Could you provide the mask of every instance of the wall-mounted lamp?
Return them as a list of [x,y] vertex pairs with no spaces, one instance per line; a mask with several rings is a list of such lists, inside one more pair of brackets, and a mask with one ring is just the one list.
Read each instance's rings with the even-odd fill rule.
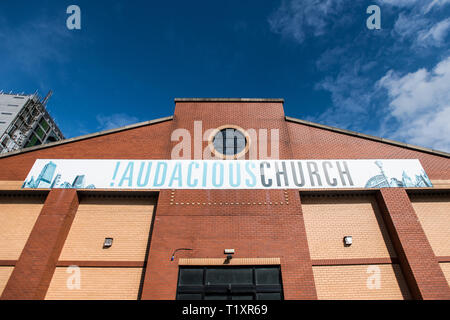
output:
[[228,254],[224,262],[224,264],[229,264],[232,259],[233,258],[231,254]]
[[347,246],[351,246],[353,241],[352,238],[352,236],[344,236],[343,241],[344,241],[344,245]]
[[103,249],[106,249],[111,247],[113,243],[113,238],[105,238],[103,246]]
[[175,250],[172,255],[170,261],[174,261],[175,257],[175,254],[179,251],[190,251],[194,249],[188,248],[179,248]]
[[235,251],[234,249],[224,249],[224,254],[226,254],[227,255],[225,260],[224,263],[225,264],[229,264],[233,257],[232,255],[236,252]]

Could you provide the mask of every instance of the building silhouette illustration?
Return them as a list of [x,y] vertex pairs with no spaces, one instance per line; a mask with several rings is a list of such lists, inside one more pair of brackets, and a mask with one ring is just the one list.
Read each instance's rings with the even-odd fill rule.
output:
[[54,162],[50,161],[50,162],[46,164],[39,174],[37,179],[35,180],[33,176],[28,180],[24,183],[22,187],[25,188],[64,188],[68,189],[72,188],[83,189],[95,189],[95,185],[91,184],[86,187],[86,179],[85,175],[77,175],[74,179],[72,183],[66,181],[61,184],[61,174],[55,174],[57,166]]
[[364,188],[377,188],[398,187],[402,188],[409,187],[433,187],[426,173],[422,170],[421,174],[415,176],[414,182],[405,171],[403,171],[401,181],[394,177],[388,177],[385,173],[383,169],[383,165],[382,161],[375,161],[375,164],[380,168],[380,174],[373,177],[368,180]]

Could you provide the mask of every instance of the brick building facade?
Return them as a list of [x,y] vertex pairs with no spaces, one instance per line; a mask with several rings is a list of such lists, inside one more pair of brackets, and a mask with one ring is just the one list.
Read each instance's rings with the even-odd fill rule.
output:
[[[32,148],[0,156],[0,299],[174,299],[182,296],[179,285],[180,270],[203,270],[226,268],[248,272],[252,268],[258,283],[258,274],[280,270],[281,297],[285,299],[450,299],[450,158],[449,154],[285,117],[282,99],[176,99],[174,116]],[[194,135],[194,121],[202,121],[203,128],[218,128],[236,126],[245,129],[277,129],[279,133],[279,159],[418,159],[434,185],[428,188],[411,188],[291,190],[129,190],[21,189],[22,184],[36,159],[170,159],[175,142],[171,141],[171,133],[180,128],[186,129]],[[81,281],[80,288],[69,288],[68,280],[73,274],[70,265],[79,267]],[[233,257],[226,265],[224,251],[227,247],[235,250]],[[352,235],[354,243],[350,246],[343,246],[342,237]],[[102,247],[105,238],[114,238],[113,246],[107,250]],[[254,297],[265,297],[264,293],[255,293]],[[202,151],[209,142],[203,140]]]

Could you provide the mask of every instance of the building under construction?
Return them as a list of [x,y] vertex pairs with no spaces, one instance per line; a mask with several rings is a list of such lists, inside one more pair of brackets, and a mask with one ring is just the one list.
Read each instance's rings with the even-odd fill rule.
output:
[[51,91],[45,98],[41,99],[36,93],[31,95],[4,93],[0,93],[0,153],[5,153],[18,150],[23,148],[35,146],[64,139],[63,135],[55,122],[49,114],[46,108],[46,104],[51,95]]

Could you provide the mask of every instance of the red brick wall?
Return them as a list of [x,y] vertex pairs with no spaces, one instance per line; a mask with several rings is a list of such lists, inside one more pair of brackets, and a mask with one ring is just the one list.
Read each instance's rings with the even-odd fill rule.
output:
[[[246,190],[164,190],[160,192],[155,216],[149,256],[142,295],[143,299],[174,299],[178,269],[177,263],[169,261],[173,250],[183,247],[193,248],[193,252],[178,252],[177,258],[188,257],[203,258],[224,257],[223,248],[236,248],[236,257],[256,258],[261,257],[281,257],[283,283],[286,299],[313,299],[317,298],[299,194],[295,191],[272,190],[268,191]],[[282,103],[209,103],[179,102],[175,108],[174,120],[137,128],[0,159],[0,172],[0,180],[24,180],[34,161],[39,158],[122,159],[168,159],[172,148],[176,143],[170,141],[172,130],[183,127],[193,132],[194,120],[202,120],[204,130],[228,124],[237,125],[245,129],[278,129],[280,134],[280,158],[318,159],[345,158],[419,158],[431,179],[450,179],[448,159],[316,128],[285,121]],[[19,297],[17,289],[24,280],[22,272],[32,269],[32,259],[49,249],[47,245],[29,242],[23,254],[34,254],[21,263],[11,278],[4,297]],[[44,285],[30,297],[42,297],[41,293],[49,282],[45,277]],[[48,258],[53,269],[53,256],[61,250],[56,246]],[[36,235],[47,229],[44,224],[36,224]],[[388,203],[398,200],[385,198]],[[207,142],[202,142],[202,148],[206,147]],[[431,283],[430,292],[440,287],[433,288]],[[397,232],[395,228],[391,232]]]
[[76,191],[72,189],[60,189],[51,191],[46,199],[45,203],[19,259],[3,292],[1,298],[6,300],[11,299],[44,299],[52,278],[61,251],[75,215],[79,203]]
[[[235,248],[237,257],[253,258],[262,257],[277,257],[281,259],[285,299],[315,299],[316,295],[311,264],[298,192],[278,190],[266,191],[244,190],[178,190],[176,191],[161,191],[158,202],[150,251],[150,256],[142,295],[142,299],[175,299],[178,270],[177,262],[169,262],[171,252],[178,248],[194,248],[192,252],[180,252],[177,257],[215,258],[224,257],[223,250],[227,248]],[[185,128],[192,132],[195,120],[202,120],[204,130],[228,124],[238,125],[244,129],[280,129],[280,158],[292,158],[287,128],[281,103],[177,103],[172,129]],[[207,147],[207,142],[203,142],[203,148]]]
[[166,157],[171,131],[171,121],[151,125],[92,138],[38,150],[0,159],[0,168],[8,168],[0,170],[0,180],[24,180],[34,163],[36,159],[165,159]]
[[[397,159],[408,158],[419,159],[431,179],[442,180],[450,179],[449,160],[447,158],[339,133],[285,121],[283,109],[281,103],[202,103],[178,103],[175,112],[174,120],[128,130],[25,153],[0,159],[0,167],[6,169],[0,170],[0,180],[24,180],[35,160],[47,158],[76,159],[163,159],[169,157],[171,148],[177,143],[170,143],[170,137],[173,129],[184,128],[193,131],[193,120],[202,120],[204,129],[214,128],[226,124],[236,124],[246,129],[251,128],[256,129],[263,128],[280,130],[280,158],[311,159],[362,159],[393,158]],[[204,142],[203,147],[208,143]]]
[[378,201],[395,248],[400,260],[400,265],[413,295],[414,299],[450,299],[450,288],[447,283],[445,276],[440,267],[436,257],[415,212],[408,196],[405,190],[400,188],[385,188],[380,191],[378,195]]
[[[315,299],[316,295],[309,256],[309,252],[305,246],[305,240],[302,236],[304,229],[301,214],[244,215],[224,215],[219,212],[215,215],[207,214],[191,216],[185,215],[159,215],[156,220],[152,239],[149,264],[147,270],[142,299],[175,299],[178,273],[178,258],[225,258],[224,249],[231,248],[236,249],[235,258],[268,258],[277,257],[281,259],[284,294],[286,299]],[[177,248],[193,248],[193,251],[181,251],[177,253],[175,261],[170,261],[171,254]]]
[[450,179],[449,159],[442,156],[433,155],[396,146],[331,131],[298,124],[297,123],[287,122],[287,126],[289,130],[293,153],[295,159],[419,159],[430,179],[443,180]]

